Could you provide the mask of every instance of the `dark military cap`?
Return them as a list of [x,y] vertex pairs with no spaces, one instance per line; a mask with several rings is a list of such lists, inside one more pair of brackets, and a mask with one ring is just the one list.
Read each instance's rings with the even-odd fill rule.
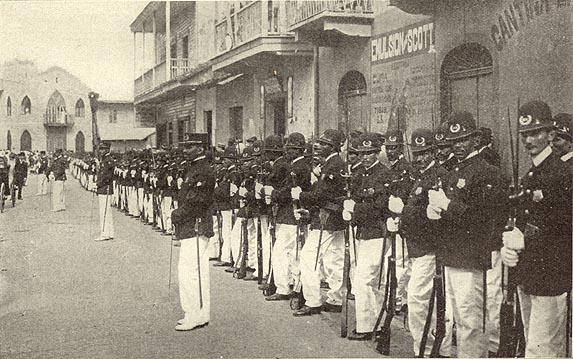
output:
[[553,121],[550,107],[545,102],[539,101],[530,101],[523,105],[519,109],[519,119],[518,124],[519,128],[519,132],[525,132],[543,129],[548,129],[553,127]]
[[311,142],[307,142],[305,146],[305,149],[303,155],[306,157],[310,157],[312,156],[314,151],[313,152],[314,144]]
[[264,144],[264,149],[265,151],[278,152],[282,152],[283,150],[283,142],[281,137],[277,135],[270,135],[265,139]]
[[255,156],[259,156],[262,154],[264,146],[264,144],[262,140],[257,140],[255,141],[254,141],[251,147],[253,152],[252,155]]
[[243,148],[243,151],[240,157],[241,160],[244,161],[252,160],[253,158],[253,149],[251,145],[250,147]]
[[185,147],[193,145],[197,145],[204,146],[208,145],[209,140],[208,142],[209,137],[208,133],[185,133],[183,141],[180,141],[179,144]]
[[572,136],[573,118],[572,114],[566,113],[560,113],[554,116],[554,126],[557,134],[561,137],[568,138],[571,142]]
[[468,112],[464,111],[465,112],[456,112],[451,115],[448,120],[447,123],[446,140],[456,140],[465,138],[475,134],[479,134],[481,132],[476,128],[476,123],[472,114]]
[[334,129],[328,129],[324,131],[324,133],[318,138],[317,142],[329,145],[337,149],[339,149],[342,145],[344,141],[345,140],[344,135],[341,131]]
[[383,145],[388,146],[397,145],[401,145],[404,143],[403,134],[401,130],[392,130],[387,132],[385,137],[385,141]]
[[303,134],[296,132],[294,132],[289,135],[286,141],[285,147],[288,148],[304,149],[305,147],[305,138]]
[[447,132],[446,128],[447,126],[447,122],[443,122],[445,123],[440,124],[435,130],[433,134],[434,142],[435,145],[439,147],[444,146],[451,146],[451,141],[447,139]]
[[255,136],[253,136],[249,138],[245,141],[248,143],[253,143],[259,139]]
[[237,158],[237,148],[236,150],[235,146],[228,146],[230,147],[226,147],[221,157],[224,158],[233,159]]
[[417,129],[412,133],[411,137],[411,141],[409,145],[413,153],[414,152],[420,152],[431,149],[434,143],[434,137],[432,132],[430,129],[423,128]]
[[350,143],[348,147],[349,154],[350,153],[357,154],[359,145],[361,143],[359,137],[355,137],[350,139]]
[[370,132],[366,132],[361,134],[359,138],[357,152],[365,153],[372,152],[380,152],[382,144],[380,140],[380,136],[375,133]]

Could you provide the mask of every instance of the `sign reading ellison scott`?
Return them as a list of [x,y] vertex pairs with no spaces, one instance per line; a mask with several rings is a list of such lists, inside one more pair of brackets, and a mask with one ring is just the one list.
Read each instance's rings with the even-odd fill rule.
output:
[[422,22],[399,29],[392,32],[379,35],[375,37],[371,40],[371,59],[372,63],[377,63],[384,62],[401,58],[409,57],[421,52],[428,52],[435,41],[434,26],[434,22]]

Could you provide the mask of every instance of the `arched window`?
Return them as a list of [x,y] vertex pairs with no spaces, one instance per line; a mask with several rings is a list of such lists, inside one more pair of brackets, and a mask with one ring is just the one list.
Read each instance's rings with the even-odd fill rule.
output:
[[21,114],[25,114],[24,115],[32,113],[31,112],[31,102],[28,96],[25,96],[22,101],[21,106]]
[[76,136],[75,141],[75,152],[78,153],[83,153],[85,150],[85,138],[82,132],[83,131],[79,131]]
[[7,149],[12,150],[12,138],[10,130],[8,130],[7,133]]
[[364,75],[357,71],[353,70],[345,74],[340,81],[338,89],[338,128],[346,133],[346,119],[349,115],[349,131],[355,130],[366,131],[370,129],[370,124],[368,120],[368,104],[366,100],[367,88],[367,84]]
[[491,127],[494,115],[493,60],[488,49],[477,43],[464,43],[451,50],[445,57],[441,67],[440,82],[441,92],[441,113],[443,122],[451,112],[463,111],[471,112],[479,126]]
[[82,99],[78,99],[75,106],[75,116],[78,117],[85,117],[85,107],[84,103]]
[[26,130],[24,130],[21,136],[20,143],[20,150],[23,151],[32,151],[32,139],[30,133]]
[[7,117],[12,115],[12,108],[11,99],[8,95],[7,99],[6,112]]
[[65,101],[62,95],[56,90],[51,96],[48,102],[46,109],[46,122],[66,122],[64,117],[66,113],[66,108]]

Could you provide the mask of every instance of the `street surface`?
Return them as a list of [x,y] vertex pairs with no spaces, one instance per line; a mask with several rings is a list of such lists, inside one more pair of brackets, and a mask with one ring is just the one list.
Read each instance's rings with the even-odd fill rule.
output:
[[[178,319],[182,318],[177,287],[178,246],[173,248],[172,281],[170,291],[168,287],[170,248],[170,237],[163,236],[139,221],[113,209],[116,239],[110,241],[96,242],[98,222],[97,199],[92,202],[92,193],[84,190],[71,175],[66,183],[66,211],[53,213],[49,209],[49,196],[35,196],[37,179],[32,173],[24,190],[24,201],[17,201],[15,209],[9,203],[4,213],[0,214],[0,358],[250,358],[273,357],[381,357],[369,342],[353,342],[339,337],[340,314],[328,313],[300,318],[293,317],[288,302],[266,302],[255,282],[238,281],[220,268],[211,268],[211,320],[208,327],[190,332],[176,332],[174,328]],[[402,316],[397,316],[393,322],[391,357],[413,357],[410,334],[403,329]],[[349,331],[354,327],[352,319]]]

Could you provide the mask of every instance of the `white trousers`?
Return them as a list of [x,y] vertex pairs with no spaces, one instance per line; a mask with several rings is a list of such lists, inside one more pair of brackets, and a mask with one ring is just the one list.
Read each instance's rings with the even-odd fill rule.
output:
[[137,198],[137,192],[135,187],[131,186],[127,187],[128,191],[128,204],[129,214],[133,216],[139,216]]
[[206,236],[199,236],[198,238],[194,237],[181,240],[181,244],[179,256],[178,271],[179,291],[181,306],[185,314],[185,321],[191,325],[199,325],[209,322],[210,318],[210,285],[209,266],[207,248],[209,240]]
[[239,267],[242,260],[243,252],[243,241],[247,240],[248,251],[247,253],[246,262],[248,267],[256,269],[257,264],[256,257],[256,233],[253,218],[248,218],[246,223],[247,229],[247,238],[242,238],[242,225],[244,218],[237,217],[231,233],[231,250],[235,263],[235,267]]
[[276,293],[284,295],[289,294],[289,284],[291,284],[292,275],[291,272],[295,255],[295,250],[297,231],[297,226],[288,224],[277,224],[276,233],[276,241],[273,248],[272,255],[272,264],[275,284],[276,286]]
[[57,211],[64,210],[66,209],[65,202],[65,196],[64,185],[65,181],[52,181],[52,211]]
[[137,188],[137,200],[139,213],[140,215],[144,213],[144,192],[143,188]]
[[488,333],[489,339],[488,351],[497,352],[499,347],[500,331],[500,312],[503,299],[503,292],[501,286],[502,264],[500,253],[499,251],[492,251],[492,269],[487,271],[487,316],[486,329]]
[[518,286],[518,290],[524,327],[526,343],[526,347],[525,358],[554,358],[565,357],[566,351],[565,341],[566,335],[566,306],[567,302],[566,293],[558,296],[539,296],[526,294],[521,286]]
[[[335,305],[341,305],[342,301],[342,297],[341,293],[344,256],[344,231],[328,231],[324,229],[319,254],[319,262],[322,260],[327,281],[331,289],[327,293],[327,303]],[[310,230],[304,246],[300,254],[301,279],[303,287],[306,304],[311,307],[319,307],[323,303],[320,289],[321,273],[320,268],[314,269],[318,247],[320,230]]]
[[480,358],[487,357],[488,351],[488,335],[483,330],[483,271],[463,268],[446,267],[446,296],[451,299],[453,314],[457,330],[457,357],[462,358],[470,357],[473,358]]
[[[429,308],[429,302],[432,292],[436,265],[435,254],[428,254],[421,257],[411,258],[409,260],[411,264],[411,273],[408,285],[408,321],[413,341],[413,349],[416,357],[419,353],[419,348]],[[452,314],[451,307],[448,302],[448,298],[446,296],[446,331],[441,346],[440,354],[444,356],[450,357],[452,348],[452,332],[453,322],[452,318],[447,317]],[[436,301],[435,301],[429,333],[425,349],[425,356],[429,357],[433,344],[433,335],[431,334],[436,327]]]
[[100,236],[102,238],[114,238],[114,229],[112,213],[111,208],[112,195],[99,194],[98,197],[99,202]]
[[48,181],[48,180],[45,174],[38,174],[37,179],[38,177],[37,190],[37,195],[42,195],[47,194],[48,188],[47,189]]
[[356,255],[357,264],[354,273],[354,279],[352,283],[352,290],[355,296],[356,324],[356,332],[361,333],[372,332],[383,303],[384,295],[384,279],[380,285],[380,289],[378,289],[378,284],[381,267],[381,262],[384,239],[379,237],[378,239],[357,240],[356,247]]
[[222,223],[222,230],[223,244],[221,257],[221,261],[229,263],[231,262],[231,243],[232,221],[232,214],[231,210],[221,211]]
[[173,201],[171,196],[167,196],[162,198],[161,205],[161,213],[163,220],[164,227],[163,229],[170,233],[172,229],[172,223],[171,219],[172,205]]
[[213,228],[214,236],[210,238],[208,248],[209,256],[210,258],[214,258],[218,257],[219,253],[219,249],[220,245],[219,240],[218,218],[217,214],[212,216],[213,222]]
[[153,196],[152,194],[148,194],[148,197],[146,201],[145,200],[146,205],[147,223],[152,223],[153,221]]
[[[271,250],[272,246],[270,233],[269,228],[268,216],[264,215],[259,217],[261,222],[262,242],[263,267],[263,277],[268,277],[270,271],[271,261]],[[255,275],[258,275],[258,265],[257,270]]]

